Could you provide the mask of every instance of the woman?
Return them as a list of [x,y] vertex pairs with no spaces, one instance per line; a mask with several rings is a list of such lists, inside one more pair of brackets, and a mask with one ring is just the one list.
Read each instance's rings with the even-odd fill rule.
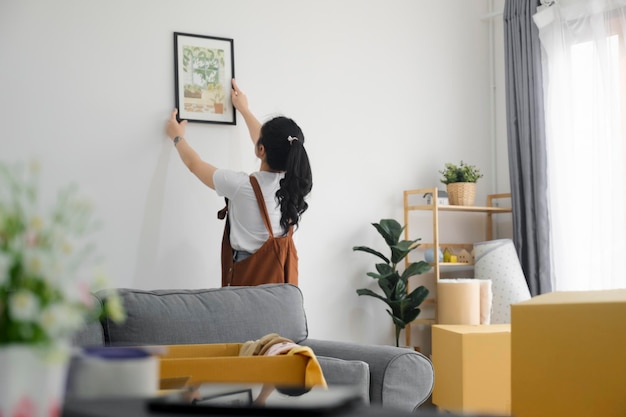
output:
[[[173,111],[166,127],[167,134],[173,141],[182,160],[194,175],[228,201],[228,220],[223,243],[223,250],[231,251],[226,246],[232,247],[232,253],[222,256],[222,285],[248,285],[272,282],[288,281],[297,284],[297,257],[291,236],[293,228],[298,226],[302,214],[308,207],[305,197],[310,193],[312,186],[312,175],[307,153],[304,147],[304,134],[294,121],[285,117],[275,117],[262,125],[249,110],[247,97],[232,79],[231,98],[234,106],[244,118],[257,156],[261,162],[259,171],[251,174],[258,183],[271,225],[271,234],[266,224],[253,187],[253,181],[248,174],[218,168],[202,160],[184,138],[187,121],[177,122],[177,109]],[[283,243],[292,250],[295,261],[295,282],[293,276],[287,280],[267,271],[263,273],[273,276],[256,276],[251,283],[250,277],[233,281],[233,276],[226,276],[233,260],[236,273],[247,268],[259,271],[259,263],[264,263],[266,268],[269,263],[284,264],[283,255],[277,255],[278,249],[264,247],[263,259],[247,259],[263,247]],[[274,265],[268,270],[279,270],[286,265]],[[279,239],[284,236],[289,244]]]

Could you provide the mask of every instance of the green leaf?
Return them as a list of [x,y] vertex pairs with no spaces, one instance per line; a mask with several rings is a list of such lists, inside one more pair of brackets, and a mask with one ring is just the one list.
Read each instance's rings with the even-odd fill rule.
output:
[[417,243],[420,239],[414,240],[403,240],[395,244],[390,246],[392,253],[392,260],[391,258],[392,263],[397,264],[401,262],[409,253],[418,247]]
[[368,247],[362,246],[355,246],[354,248],[353,246],[353,251],[361,251],[372,254],[380,258],[387,263],[390,263],[389,259],[381,253],[375,250]]
[[398,279],[395,286],[395,297],[400,300],[404,299],[407,295],[407,282],[401,279]]
[[398,317],[393,314],[392,314],[388,309],[387,312],[391,317],[393,321],[395,326],[400,329],[404,329],[408,323],[403,320],[403,319]]
[[422,311],[419,308],[413,309],[406,311],[403,317],[404,322],[407,324],[411,322],[417,318],[421,312]]
[[404,226],[401,226],[396,220],[392,219],[383,219],[378,223],[374,223],[372,224],[383,237],[388,245],[391,246],[397,244],[399,240],[404,229]]
[[378,299],[386,303],[387,305],[388,301],[388,300],[380,295],[368,289],[362,288],[364,289],[359,289],[356,291],[359,296],[363,296],[364,295],[373,297]]
[[[383,291],[386,297],[392,300],[395,298],[395,290],[399,277],[396,272],[392,274],[382,277],[378,281],[378,285]],[[389,304],[389,301],[386,302]]]
[[378,280],[384,277],[382,275],[372,272],[367,272],[366,275]]
[[415,308],[422,304],[423,302],[429,294],[429,290],[424,286],[420,286],[415,289],[407,296],[410,301],[410,307]]
[[430,271],[431,267],[426,261],[422,261],[412,263],[403,271],[402,275],[402,279],[406,281],[411,277],[417,275]]
[[385,264],[379,263],[380,264],[376,264],[376,268],[379,273],[384,276],[388,276],[394,273],[395,273],[395,271],[389,264]]

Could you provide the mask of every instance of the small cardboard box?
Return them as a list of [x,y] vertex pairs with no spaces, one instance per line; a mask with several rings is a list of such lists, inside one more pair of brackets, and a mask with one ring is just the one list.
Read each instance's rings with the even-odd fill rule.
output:
[[625,393],[626,369],[626,289],[614,290],[547,293],[511,306],[512,318],[512,413],[517,417],[551,417],[626,416],[626,397]]
[[435,383],[432,400],[434,404],[443,409],[454,412],[473,413],[488,413],[509,415],[511,407],[511,351],[511,332],[509,324],[496,324],[492,325],[432,325],[432,360],[435,373]]
[[306,356],[298,355],[257,356],[238,356],[242,344],[208,344],[174,345],[165,346],[166,352],[159,355],[160,361],[160,381],[180,381],[185,382],[189,385],[206,382],[219,383],[270,383],[283,385],[304,386],[307,367],[309,360]]

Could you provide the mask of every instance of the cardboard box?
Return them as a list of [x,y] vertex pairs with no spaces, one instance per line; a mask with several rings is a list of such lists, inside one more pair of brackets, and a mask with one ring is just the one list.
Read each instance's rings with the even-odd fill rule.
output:
[[194,344],[192,345],[169,345],[165,353],[160,355],[160,380],[165,381],[183,381],[190,385],[204,382],[227,383],[270,383],[284,385],[305,386],[306,369],[309,359],[302,355],[252,356],[238,356],[241,344]]
[[530,300],[512,305],[512,413],[517,417],[527,417],[626,416],[626,289],[617,290],[574,292],[554,292],[534,297]]
[[511,339],[510,324],[496,324],[494,325],[432,325],[432,358],[435,374],[435,381],[432,402],[439,407],[452,412],[502,414],[509,414],[511,409],[510,368],[510,344]]

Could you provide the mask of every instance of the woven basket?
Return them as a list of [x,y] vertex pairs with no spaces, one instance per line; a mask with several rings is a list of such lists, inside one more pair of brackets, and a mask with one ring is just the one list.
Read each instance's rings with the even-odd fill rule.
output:
[[447,184],[447,189],[449,200],[450,205],[473,206],[475,201],[476,183],[470,182],[459,182],[457,183]]

